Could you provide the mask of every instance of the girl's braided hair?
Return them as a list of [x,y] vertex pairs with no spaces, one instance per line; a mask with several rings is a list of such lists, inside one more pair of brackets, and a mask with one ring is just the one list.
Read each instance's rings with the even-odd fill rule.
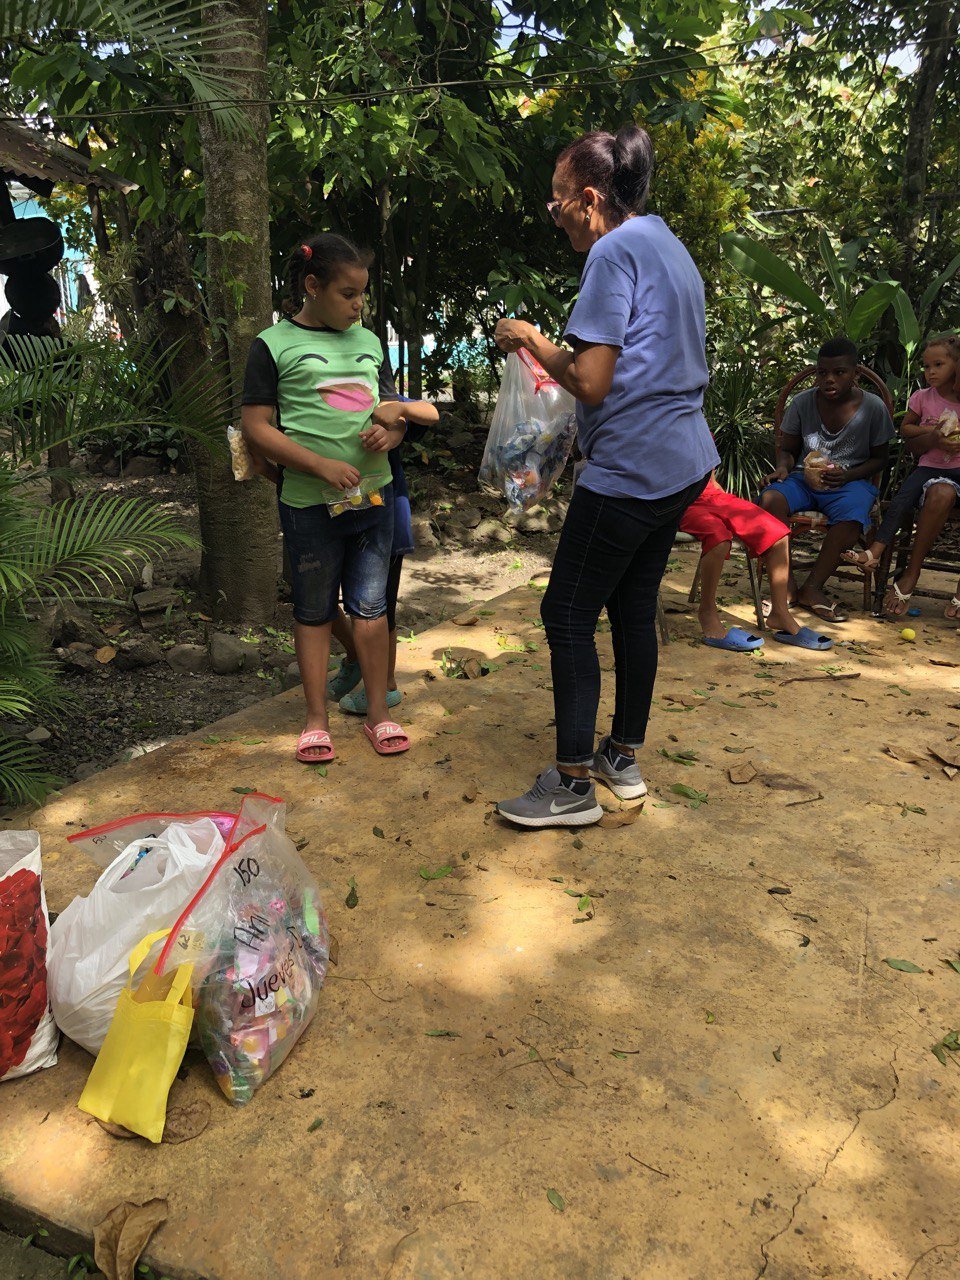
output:
[[332,233],[320,233],[307,239],[296,248],[289,259],[286,270],[287,295],[284,304],[284,311],[291,316],[299,311],[303,304],[305,291],[304,281],[307,276],[315,276],[322,287],[329,284],[343,267],[356,267],[368,269],[373,255],[360,249],[345,237]]

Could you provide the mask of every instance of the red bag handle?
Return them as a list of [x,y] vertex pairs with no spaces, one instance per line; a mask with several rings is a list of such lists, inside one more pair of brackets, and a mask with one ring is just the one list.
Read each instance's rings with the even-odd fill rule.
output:
[[555,386],[559,385],[556,381],[543,367],[525,348],[521,348],[516,353],[533,375],[535,384],[535,392],[539,393],[545,386]]

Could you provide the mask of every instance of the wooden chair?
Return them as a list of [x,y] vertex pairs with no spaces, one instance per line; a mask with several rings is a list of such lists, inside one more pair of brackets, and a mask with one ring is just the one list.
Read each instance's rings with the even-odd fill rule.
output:
[[[789,401],[793,393],[816,374],[816,365],[808,365],[786,383],[778,398],[774,412],[775,446],[779,451],[782,435],[782,424]],[[834,572],[833,576],[848,581],[860,582],[862,586],[864,612],[870,612],[874,596],[874,571],[843,563]],[[791,539],[796,532],[816,532],[826,528],[826,518],[821,512],[796,512],[788,520]],[[881,378],[866,366],[858,365],[857,374],[860,380],[868,382],[873,390],[878,392],[892,418],[893,412],[893,400],[888,388]],[[793,555],[791,546],[791,556],[794,569],[809,569],[817,557],[797,560]],[[889,477],[889,465],[878,486],[881,494],[885,492]],[[879,502],[875,508],[874,522],[879,523]],[[758,577],[762,582],[763,568],[762,563],[758,565]],[[866,545],[861,533],[860,545]]]

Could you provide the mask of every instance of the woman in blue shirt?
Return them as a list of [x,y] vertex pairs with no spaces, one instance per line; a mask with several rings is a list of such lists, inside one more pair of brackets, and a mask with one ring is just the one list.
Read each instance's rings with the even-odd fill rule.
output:
[[[704,285],[688,252],[659,217],[644,212],[655,158],[647,132],[629,125],[614,135],[601,131],[585,135],[563,150],[555,167],[549,212],[576,250],[587,254],[578,298],[564,332],[569,346],[557,347],[529,323],[511,318],[498,323],[495,340],[506,352],[526,348],[577,401],[578,441],[584,462],[567,515],[541,611],[550,647],[557,732],[557,764],[543,772],[527,794],[498,804],[498,812],[519,826],[585,826],[602,817],[591,776],[602,780],[619,798],[638,798],[647,792],[634,756],[644,740],[657,668],[656,603],[661,580],[682,515],[703,489],[719,459],[701,409],[706,382]],[[611,732],[594,745],[601,679],[594,630],[604,607],[610,618],[616,666],[616,700]]]

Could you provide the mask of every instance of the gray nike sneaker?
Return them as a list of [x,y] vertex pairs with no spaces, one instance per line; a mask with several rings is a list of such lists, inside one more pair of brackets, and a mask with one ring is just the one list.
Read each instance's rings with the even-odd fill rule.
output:
[[635,760],[621,770],[615,769],[604,753],[610,736],[605,736],[599,743],[591,770],[592,776],[604,782],[620,800],[637,799],[646,795],[648,790]]
[[497,813],[511,822],[523,827],[538,828],[553,826],[572,827],[597,823],[603,815],[603,810],[597,802],[593,784],[585,795],[577,795],[562,784],[558,770],[553,766],[540,774],[532,788],[525,794],[515,799],[497,803]]

